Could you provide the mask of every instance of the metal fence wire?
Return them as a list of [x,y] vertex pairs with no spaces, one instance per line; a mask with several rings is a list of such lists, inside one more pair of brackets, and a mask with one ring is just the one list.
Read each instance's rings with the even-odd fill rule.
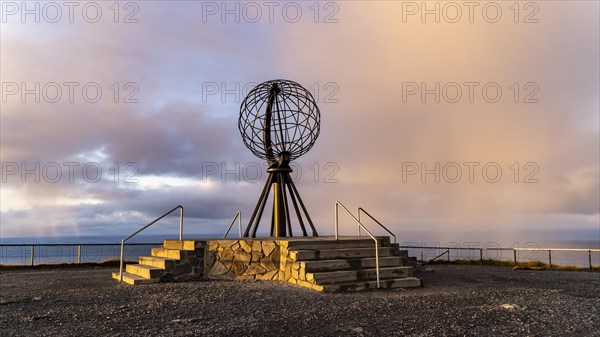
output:
[[[587,266],[590,270],[594,269],[592,256],[596,254],[600,259],[600,249],[593,249],[583,248],[579,249],[567,248],[551,248],[529,247],[522,248],[514,247],[507,248],[497,247],[482,248],[474,247],[452,247],[430,246],[401,245],[400,248],[409,250],[409,255],[416,256],[418,261],[423,262],[431,262],[437,260],[444,259],[448,261],[460,259],[464,259],[462,252],[467,251],[466,260],[480,260],[489,259],[492,251],[494,252],[493,259],[498,260],[502,260],[502,252],[509,252],[514,263],[532,261],[534,257],[539,257],[542,252],[541,262],[547,261],[550,267],[564,264],[555,262],[560,261],[565,261],[564,257],[557,260],[556,252],[578,254],[576,261],[583,262],[584,258],[583,256],[587,257]],[[454,258],[451,256],[454,251]],[[525,253],[525,257],[521,256]],[[434,257],[427,259],[430,256]]]
[[[100,262],[112,259],[119,259],[120,250],[121,243],[33,243],[31,244],[0,244],[0,263],[4,264],[25,265],[33,266],[37,264],[76,263],[79,264],[89,262]],[[161,247],[163,243],[130,243],[126,256],[136,258],[152,247]]]

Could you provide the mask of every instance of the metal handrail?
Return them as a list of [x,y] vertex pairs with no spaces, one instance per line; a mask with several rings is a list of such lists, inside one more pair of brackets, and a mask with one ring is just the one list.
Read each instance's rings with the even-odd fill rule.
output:
[[358,225],[360,229],[361,226],[374,241],[375,243],[376,272],[377,288],[380,288],[380,281],[379,258],[379,252],[378,254],[379,243],[377,239],[371,233],[346,207],[339,201],[336,201],[335,206],[335,237],[338,241],[339,220],[338,211],[338,206],[341,206]]
[[121,282],[123,279],[123,275],[124,254],[124,250],[125,242],[131,238],[152,225],[178,209],[180,209],[180,221],[179,240],[182,241],[183,227],[183,206],[179,205],[177,206],[143,227],[132,234],[128,236],[121,241],[120,265],[119,278]]
[[[357,211],[358,215],[358,220],[360,223],[360,214],[361,210],[363,212],[379,225],[381,227],[394,237],[394,244],[397,243],[396,240],[396,235],[393,233],[376,219],[374,217],[361,207],[359,207]],[[358,232],[359,236],[361,236],[360,227],[358,227]]]
[[241,211],[238,210],[232,221],[228,227],[223,237],[224,238],[226,238],[231,228],[235,222],[236,218],[238,219],[239,235],[240,239],[242,236],[242,228]]
[[441,254],[440,254],[432,259],[430,259],[427,263],[427,264],[430,263],[435,260],[447,254],[448,260],[450,259],[450,249],[447,249],[446,251]]

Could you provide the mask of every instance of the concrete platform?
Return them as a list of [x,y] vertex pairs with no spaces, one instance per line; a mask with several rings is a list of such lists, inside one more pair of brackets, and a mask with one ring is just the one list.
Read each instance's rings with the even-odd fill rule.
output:
[[[165,240],[162,248],[153,248],[151,252],[152,256],[140,256],[138,264],[126,265],[123,281],[130,284],[142,284],[161,281],[190,280],[203,278],[233,280],[279,280],[320,291],[343,291],[373,289],[376,284],[376,267],[375,240],[364,236],[324,237],[298,237],[284,238],[270,237],[218,239],[214,238],[204,238],[180,240]],[[380,284],[382,288],[408,287],[421,286],[420,280],[413,278],[413,267],[408,264],[408,253],[399,250],[397,245],[390,243],[390,238],[386,236],[376,237],[378,247]],[[119,274],[112,276],[118,279]]]

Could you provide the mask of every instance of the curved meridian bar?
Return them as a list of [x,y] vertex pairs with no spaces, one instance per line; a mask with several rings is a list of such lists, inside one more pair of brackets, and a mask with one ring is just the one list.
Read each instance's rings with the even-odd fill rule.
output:
[[279,91],[277,84],[274,84],[269,92],[269,96],[265,114],[265,119],[263,133],[263,139],[264,147],[266,150],[266,154],[267,160],[271,163],[276,161],[274,154],[271,137],[271,133],[272,113],[273,104]]

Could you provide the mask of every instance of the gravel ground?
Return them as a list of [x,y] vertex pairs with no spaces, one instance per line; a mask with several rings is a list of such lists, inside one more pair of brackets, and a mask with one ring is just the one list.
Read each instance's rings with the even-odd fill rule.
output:
[[0,336],[127,336],[131,335],[198,336],[471,336],[600,336],[600,273],[561,271],[517,271],[504,267],[435,265],[416,274],[425,281],[423,288],[344,293],[324,294],[280,282],[239,282],[209,281],[186,283],[168,283],[134,287],[118,283],[110,278],[113,268],[99,268],[2,271],[0,275]]

